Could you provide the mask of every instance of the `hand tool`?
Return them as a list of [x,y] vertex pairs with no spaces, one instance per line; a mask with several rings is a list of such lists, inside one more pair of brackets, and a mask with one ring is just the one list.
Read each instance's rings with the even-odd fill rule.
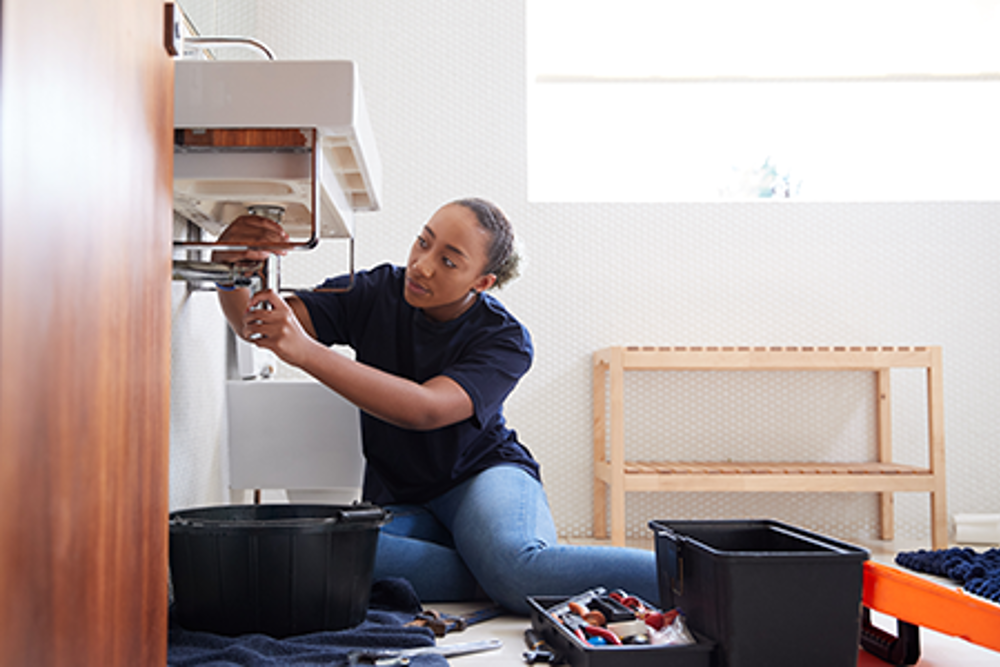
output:
[[429,627],[437,637],[442,637],[451,632],[461,632],[469,626],[486,621],[506,613],[503,607],[499,605],[492,606],[461,615],[453,615],[426,609],[417,614],[413,621],[408,622],[405,626]]
[[411,657],[430,654],[439,655],[447,658],[487,651],[502,648],[502,642],[498,639],[477,641],[455,644],[402,649],[387,648],[383,649],[372,648],[353,651],[348,655],[348,664],[352,666],[365,664],[376,665],[381,667],[393,665],[408,665]]
[[556,662],[556,654],[531,627],[524,632],[525,642],[529,650],[524,652],[522,656],[526,663],[530,664],[539,663],[552,663]]

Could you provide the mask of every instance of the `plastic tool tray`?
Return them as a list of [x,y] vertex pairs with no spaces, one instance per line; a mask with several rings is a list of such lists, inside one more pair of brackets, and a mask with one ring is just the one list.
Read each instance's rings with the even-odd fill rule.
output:
[[1000,651],[1000,605],[931,579],[869,560],[864,567],[863,601],[865,608],[881,612],[897,619],[898,633],[895,637],[866,621],[862,633],[862,646],[869,652],[892,664],[907,665],[918,663],[920,654],[919,628],[923,627],[965,640],[996,651]]
[[746,521],[652,521],[649,525],[655,531],[661,605],[683,609],[693,630],[700,632],[719,643],[719,667],[849,667],[857,664],[861,618],[863,567],[869,555],[866,550],[771,520]]
[[[550,612],[573,598],[561,597],[538,596],[526,598],[529,605],[532,627],[556,654],[561,661],[576,667],[712,667],[715,643],[696,632],[690,632],[696,640],[695,644],[681,645],[607,645],[595,646],[580,640],[562,623],[557,620]],[[642,602],[647,608],[656,609],[648,603]]]

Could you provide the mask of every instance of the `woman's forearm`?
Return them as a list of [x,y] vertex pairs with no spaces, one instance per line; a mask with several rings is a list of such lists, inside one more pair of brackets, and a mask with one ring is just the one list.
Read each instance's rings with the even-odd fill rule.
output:
[[[347,357],[319,342],[307,308],[301,300],[293,296],[286,300],[270,291],[261,292],[248,299],[235,291],[219,295],[223,308],[234,329],[241,337],[254,336],[255,344],[276,353],[281,360],[306,372],[371,415],[402,428],[414,430],[430,430],[450,425],[468,418],[474,414],[472,400],[461,386],[451,378],[441,375],[420,383],[385,372]],[[254,306],[266,300],[270,305],[269,309],[255,311]]]
[[316,342],[317,349],[299,367],[373,416],[400,427],[413,430],[430,430],[450,425],[473,416],[472,400],[458,383],[446,376],[437,376],[422,384],[393,375],[351,359]]
[[237,288],[230,290],[223,290],[221,289],[217,291],[219,302],[224,315],[235,333],[238,337],[243,338],[243,319],[250,299],[249,288]]

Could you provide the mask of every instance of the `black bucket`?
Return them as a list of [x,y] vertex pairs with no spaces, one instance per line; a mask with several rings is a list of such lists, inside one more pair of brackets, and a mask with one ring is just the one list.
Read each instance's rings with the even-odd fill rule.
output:
[[260,632],[278,638],[310,632],[351,628],[364,620],[368,606],[379,528],[389,520],[388,512],[371,504],[333,505],[262,504],[218,506],[178,511],[170,514],[170,562],[176,621],[184,628],[231,636]]

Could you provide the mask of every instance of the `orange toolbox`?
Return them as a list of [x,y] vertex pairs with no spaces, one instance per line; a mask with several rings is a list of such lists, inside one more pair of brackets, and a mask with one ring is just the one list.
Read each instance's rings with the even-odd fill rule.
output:
[[[911,665],[916,663],[920,656],[919,628],[924,627],[950,636],[954,636],[993,650],[1000,651],[1000,605],[988,600],[899,569],[895,567],[868,560],[864,564],[862,601],[864,608],[861,642],[864,649],[885,661],[897,665]],[[896,619],[898,635],[894,636],[871,623],[869,610],[877,611]]]

